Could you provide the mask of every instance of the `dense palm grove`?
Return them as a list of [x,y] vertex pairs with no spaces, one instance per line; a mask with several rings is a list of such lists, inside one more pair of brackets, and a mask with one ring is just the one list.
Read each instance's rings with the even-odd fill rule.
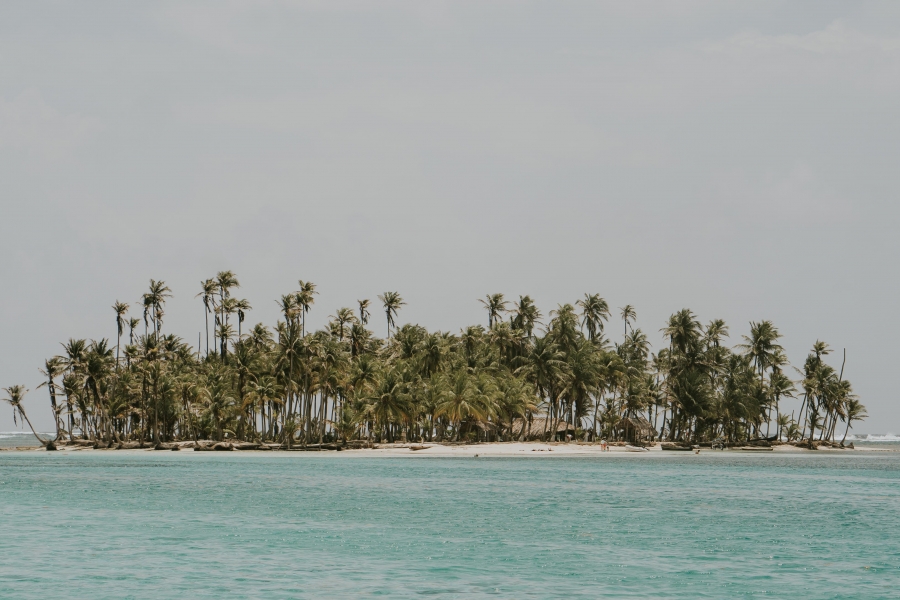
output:
[[[232,272],[223,272],[202,284],[198,297],[206,316],[206,341],[201,349],[164,330],[165,303],[172,293],[163,281],[152,281],[137,308],[141,317],[129,317],[130,306],[119,301],[113,306],[118,332],[116,341],[69,339],[61,355],[47,360],[43,372],[60,437],[156,443],[180,439],[232,439],[300,445],[351,441],[447,441],[551,439],[561,431],[579,439],[658,439],[696,442],[723,439],[731,444],[770,435],[789,440],[839,439],[865,412],[844,376],[824,361],[831,350],[817,341],[801,369],[790,369],[772,322],[751,323],[750,334],[731,349],[724,344],[729,328],[720,319],[703,326],[689,309],[674,313],[662,331],[669,346],[653,354],[645,334],[634,326],[636,315],[631,305],[621,309],[622,329],[614,342],[608,336],[609,306],[596,294],[552,310],[545,320],[529,296],[508,303],[500,293],[484,298],[488,327],[470,326],[458,333],[430,332],[417,325],[394,323],[404,302],[396,291],[380,295],[378,306],[361,299],[354,308],[337,309],[324,331],[306,332],[306,316],[315,302],[316,285],[300,280],[298,290],[280,298],[282,317],[274,327],[245,325],[250,303],[233,296],[240,284]],[[379,340],[368,327],[372,310],[382,312],[389,334]],[[7,398],[21,415],[22,386],[11,387]],[[788,397],[801,402],[797,416],[780,412]],[[645,430],[624,427],[622,423],[644,423]]]

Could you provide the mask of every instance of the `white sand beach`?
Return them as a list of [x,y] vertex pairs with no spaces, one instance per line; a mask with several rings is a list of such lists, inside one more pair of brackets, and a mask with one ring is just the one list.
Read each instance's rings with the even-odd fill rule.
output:
[[[592,456],[609,457],[661,455],[675,456],[696,454],[725,456],[737,453],[747,454],[818,453],[845,453],[849,451],[888,452],[893,450],[876,448],[836,449],[823,447],[814,452],[786,444],[774,446],[771,451],[750,450],[743,448],[729,448],[725,450],[713,450],[709,448],[701,448],[690,451],[664,451],[659,443],[647,447],[647,452],[634,452],[622,445],[609,445],[607,451],[602,450],[600,444],[578,443],[508,442],[493,442],[474,444],[404,443],[388,444],[376,444],[374,448],[346,449],[340,451],[324,450],[316,453],[339,456],[354,457],[514,457]],[[151,447],[124,449],[95,449],[89,446],[68,445],[59,447],[58,453],[81,452],[114,452],[118,454],[141,454],[151,452],[164,452],[172,450],[155,450]],[[294,456],[311,453],[310,449],[295,448],[291,450],[278,449],[265,451],[255,450],[230,451],[233,454],[247,455]],[[193,442],[182,442],[178,444],[181,452],[194,452]],[[44,452],[40,447],[20,447],[7,451]]]

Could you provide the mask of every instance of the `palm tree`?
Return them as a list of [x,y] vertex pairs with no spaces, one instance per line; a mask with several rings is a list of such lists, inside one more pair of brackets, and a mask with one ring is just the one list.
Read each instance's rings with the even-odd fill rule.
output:
[[[749,357],[756,368],[759,375],[761,387],[765,385],[765,371],[770,368],[776,369],[787,362],[783,354],[783,348],[776,342],[781,336],[777,329],[771,321],[765,320],[763,322],[750,322],[750,336],[742,336],[744,343],[736,346],[744,350],[745,355]],[[767,432],[771,418],[770,411],[766,416]]]
[[782,436],[782,431],[787,430],[791,422],[791,418],[790,415],[779,413],[777,413],[776,418],[776,423],[777,427],[776,434],[776,439],[780,440]]
[[534,326],[540,322],[541,314],[529,295],[520,296],[518,303],[512,312],[513,314],[511,322],[514,328],[524,331],[526,336],[530,339],[533,335]]
[[227,356],[228,343],[234,335],[234,330],[232,325],[223,323],[218,326],[217,331],[218,338],[220,342],[220,350],[221,356],[224,360]]
[[855,398],[851,397],[847,401],[845,408],[845,417],[847,425],[844,436],[839,444],[843,446],[853,421],[857,421],[866,418],[868,415],[864,406]]
[[305,326],[305,317],[308,312],[315,301],[314,296],[317,295],[315,284],[311,282],[304,282],[303,280],[299,280],[300,290],[296,294],[297,303],[301,310],[301,335],[305,336],[306,331]]
[[130,318],[128,322],[129,330],[129,344],[134,344],[134,330],[138,327],[140,323],[140,319],[136,318]]
[[128,304],[116,301],[112,307],[116,313],[117,335],[116,360],[116,369],[118,370],[119,359],[120,341],[123,334],[125,323],[124,316],[127,312],[129,308]]
[[215,295],[218,289],[218,284],[214,279],[210,278],[201,282],[201,292],[194,297],[201,297],[203,302],[204,308],[206,339],[206,354],[209,355],[209,315],[215,311]]
[[54,415],[56,430],[56,439],[59,439],[60,429],[60,424],[59,415],[61,407],[59,407],[57,403],[55,381],[63,372],[64,368],[64,360],[60,357],[53,357],[45,360],[45,368],[38,371],[48,379],[39,385],[38,388],[47,386],[49,392],[51,404],[51,409]]
[[667,326],[662,331],[664,336],[670,340],[670,348],[680,354],[686,354],[693,353],[700,344],[701,338],[702,327],[693,312],[688,309],[682,309],[682,310],[670,316]]
[[506,312],[506,302],[502,293],[488,294],[485,299],[478,300],[484,305],[488,312],[488,328],[493,329],[495,323],[499,321],[501,313]]
[[359,306],[359,321],[363,326],[367,325],[370,314],[369,309],[370,303],[370,299],[363,299],[357,301]]
[[706,326],[706,341],[708,346],[718,348],[722,339],[729,336],[729,328],[723,319],[714,319]]
[[372,333],[360,323],[353,323],[350,329],[349,337],[349,341],[352,357],[357,357],[363,355],[372,344]]
[[620,309],[621,313],[621,317],[624,321],[625,333],[626,337],[628,332],[629,327],[629,323],[636,320],[636,310],[631,304],[627,304]]
[[345,326],[354,322],[355,317],[351,308],[340,308],[332,318],[338,327],[339,333],[339,340],[343,342],[344,336],[344,330]]
[[750,357],[760,376],[760,380],[763,381],[765,370],[772,366],[775,358],[782,349],[776,342],[781,336],[771,321],[750,322],[750,336],[743,336],[744,343],[736,346],[744,350],[745,354]]
[[17,414],[26,422],[37,440],[49,450],[55,450],[51,440],[45,440],[36,432],[21,403],[28,391],[21,385],[14,385],[3,389],[7,394],[7,398],[3,399],[12,406],[13,410],[14,421],[15,423]]
[[832,352],[828,344],[818,339],[814,344],[812,350],[815,356],[817,361],[821,361],[821,358],[831,353]]
[[154,325],[154,333],[158,338],[162,323],[163,309],[166,299],[171,297],[171,290],[162,280],[158,281],[151,279],[148,292],[144,294],[142,298],[144,307],[144,312],[145,328],[147,322],[149,312]]
[[610,313],[607,302],[597,294],[585,294],[584,299],[577,301],[576,305],[582,308],[582,327],[586,327],[588,332],[588,339],[593,342],[598,333],[602,335],[604,325],[604,321],[608,320]]
[[446,416],[454,426],[454,441],[458,441],[462,428],[462,423],[470,418],[483,419],[488,415],[483,401],[479,396],[467,373],[460,371],[447,386],[443,402],[436,407],[435,413],[436,417]]
[[[230,298],[232,288],[239,288],[240,284],[235,274],[229,270],[217,272],[214,284],[215,290],[219,295],[219,303],[218,308],[219,312],[216,317],[214,324],[214,345],[217,338],[217,333],[220,327],[228,324],[228,318],[229,314],[226,310],[227,306],[226,299]],[[220,351],[224,357],[223,342],[219,338]]]
[[[95,441],[205,439],[277,440],[283,443],[361,439],[447,439],[524,437],[532,428],[532,414],[546,415],[536,433],[554,437],[561,421],[574,428],[585,426],[593,413],[593,432],[632,440],[632,432],[623,421],[646,415],[655,430],[662,411],[661,438],[691,442],[724,437],[731,442],[751,438],[773,414],[779,435],[802,440],[808,425],[811,439],[835,440],[838,423],[847,421],[844,437],[865,412],[842,373],[825,363],[830,348],[818,341],[804,363],[802,385],[803,398],[797,422],[781,414],[780,399],[794,395],[794,383],[782,372],[787,364],[774,327],[754,323],[743,345],[731,348],[724,344],[729,328],[719,319],[704,327],[688,308],[672,314],[663,330],[668,346],[653,354],[646,335],[634,325],[634,309],[622,308],[626,334],[611,350],[602,335],[609,308],[600,296],[588,294],[576,303],[558,305],[545,328],[537,329],[540,313],[529,296],[521,296],[504,322],[505,300],[498,294],[486,297],[490,327],[468,326],[456,334],[428,330],[418,325],[397,326],[396,317],[403,302],[396,292],[380,295],[387,319],[389,340],[378,339],[362,322],[368,319],[369,301],[359,301],[359,318],[348,308],[337,309],[324,328],[306,335],[303,321],[315,295],[314,285],[301,281],[301,291],[282,296],[274,332],[261,323],[242,332],[249,304],[232,296],[235,276],[227,271],[205,285],[205,319],[214,314],[215,335],[223,345],[205,359],[174,334],[161,332],[165,299],[171,295],[163,282],[153,281],[144,301],[146,333],[135,335],[140,319],[129,319],[124,307],[116,306],[118,335],[115,350],[105,341],[68,340],[60,357],[46,360],[42,371],[57,423],[57,436],[65,435],[58,394],[64,392],[69,438],[78,426],[81,436]],[[128,345],[120,347],[125,323],[130,326]],[[527,427],[513,429],[516,418],[527,419]],[[14,393],[21,407],[22,388]]]
[[141,298],[141,302],[143,310],[142,312],[142,316],[145,328],[144,335],[148,335],[148,324],[152,307],[152,299],[149,294],[144,293]]
[[391,369],[380,378],[377,385],[369,397],[369,405],[366,410],[373,418],[380,432],[387,435],[389,441],[393,441],[391,426],[406,415],[410,409],[403,388],[403,383],[395,369]]
[[401,306],[406,304],[401,297],[398,292],[386,292],[378,297],[383,304],[387,320],[388,336],[390,338],[391,327],[395,325],[395,318]]
[[282,296],[280,302],[277,302],[285,319],[285,323],[292,325],[296,323],[300,308],[297,304],[296,294],[287,294]]
[[[772,358],[772,372],[769,379],[769,392],[774,401],[774,409],[776,417],[780,412],[780,401],[782,397],[787,397],[792,398],[796,389],[793,382],[783,373],[782,368],[788,364],[787,358],[779,348]],[[779,427],[778,434],[778,439],[780,439],[780,433],[781,429]]]
[[240,283],[238,280],[236,275],[230,270],[217,272],[216,279],[216,289],[220,296],[220,304],[226,297],[230,297],[231,291],[232,289],[240,287]]
[[248,300],[244,299],[236,300],[234,307],[237,313],[238,317],[238,339],[240,340],[242,335],[241,330],[241,326],[244,321],[246,317],[246,312],[252,309],[251,305],[250,305]]

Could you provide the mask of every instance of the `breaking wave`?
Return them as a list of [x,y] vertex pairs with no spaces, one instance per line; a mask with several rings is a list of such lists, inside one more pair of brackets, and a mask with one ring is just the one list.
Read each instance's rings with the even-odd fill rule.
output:
[[[18,437],[29,437],[33,438],[33,434],[29,431],[28,432],[18,431],[0,431],[0,439],[10,439]],[[52,432],[49,433],[44,432],[37,432],[43,436],[53,436],[56,434]]]
[[851,434],[847,436],[847,441],[860,442],[882,442],[895,443],[900,442],[900,436],[893,433],[888,433],[884,434],[858,434],[860,435]]

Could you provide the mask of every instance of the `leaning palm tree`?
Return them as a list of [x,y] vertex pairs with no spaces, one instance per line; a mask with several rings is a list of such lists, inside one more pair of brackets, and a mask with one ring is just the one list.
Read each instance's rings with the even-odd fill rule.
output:
[[401,306],[406,304],[401,297],[398,292],[386,292],[378,297],[383,304],[386,316],[388,331],[388,337],[390,337],[391,327],[395,325],[395,318]]
[[127,312],[129,308],[129,304],[116,301],[112,307],[116,313],[117,335],[116,360],[116,371],[118,369],[120,350],[120,342],[124,331],[125,321],[124,316]]
[[7,394],[7,398],[3,399],[13,407],[14,423],[17,415],[26,422],[37,440],[49,450],[51,449],[55,450],[51,440],[44,440],[34,429],[21,403],[28,391],[21,385],[14,385],[3,389]]
[[502,293],[488,294],[484,299],[480,299],[479,302],[488,310],[488,328],[493,329],[494,325],[498,322],[502,313],[506,312],[506,302]]
[[852,397],[847,400],[845,407],[845,417],[847,425],[844,435],[840,443],[843,446],[853,421],[862,420],[868,416],[865,406],[861,404],[857,398]]
[[63,358],[57,356],[45,360],[45,368],[38,371],[48,379],[38,386],[38,388],[46,386],[49,392],[51,404],[51,408],[54,415],[56,426],[56,439],[59,439],[60,429],[60,421],[59,416],[61,408],[57,403],[55,379],[63,374],[65,365]]

